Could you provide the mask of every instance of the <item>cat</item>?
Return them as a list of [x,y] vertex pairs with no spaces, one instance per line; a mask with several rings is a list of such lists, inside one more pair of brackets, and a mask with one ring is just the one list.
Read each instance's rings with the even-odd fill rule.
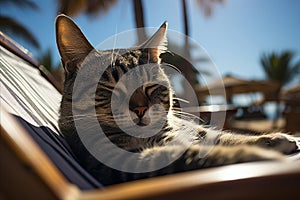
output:
[[[169,79],[162,66],[160,55],[167,50],[167,42],[166,33],[167,23],[163,24],[152,37],[140,45],[128,49],[96,50],[89,42],[75,23],[68,16],[60,15],[56,17],[56,39],[58,48],[65,71],[64,89],[60,108],[59,127],[63,136],[70,146],[77,160],[85,169],[102,183],[108,185],[157,176],[205,168],[244,162],[267,160],[280,160],[284,158],[284,154],[290,154],[298,149],[296,142],[292,136],[281,133],[275,133],[260,135],[245,135],[217,130],[197,124],[190,118],[174,108],[174,96]],[[135,127],[135,135],[127,134],[131,127]],[[153,135],[146,134],[157,127],[160,129]],[[97,133],[98,130],[104,131],[102,135]]]

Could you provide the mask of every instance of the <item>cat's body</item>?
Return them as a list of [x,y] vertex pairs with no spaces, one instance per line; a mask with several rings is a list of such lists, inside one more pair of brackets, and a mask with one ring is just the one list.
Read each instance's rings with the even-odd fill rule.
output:
[[[166,49],[166,23],[161,27],[150,39],[140,46],[129,49],[102,51],[95,50],[86,39],[78,28],[68,17],[61,15],[56,20],[57,42],[66,73],[59,125],[62,133],[66,139],[79,162],[94,176],[106,185],[155,176],[197,169],[243,162],[276,159],[281,159],[284,154],[289,154],[298,148],[292,137],[279,133],[257,136],[247,136],[219,131],[198,125],[191,120],[181,118],[184,113],[178,113],[173,107],[173,96],[171,86],[168,78],[160,64],[160,53]],[[154,135],[149,135],[154,128],[158,128]],[[104,134],[98,134],[99,124]],[[101,161],[92,153],[96,151]],[[81,72],[89,68],[81,77]],[[129,135],[133,131],[136,135]],[[100,67],[102,70],[98,77]]]

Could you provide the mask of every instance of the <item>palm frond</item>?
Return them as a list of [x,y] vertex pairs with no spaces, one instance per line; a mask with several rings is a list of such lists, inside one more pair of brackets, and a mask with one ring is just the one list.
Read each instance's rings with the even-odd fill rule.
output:
[[86,14],[96,16],[102,12],[100,11],[105,11],[110,10],[108,9],[118,1],[116,0],[108,0],[110,1],[104,0],[90,0],[87,6],[86,13]]
[[70,0],[58,0],[58,13],[63,13],[70,16],[75,16],[77,15],[84,10],[85,6],[86,6],[87,0],[77,0],[75,4],[74,1]]
[[293,58],[295,55],[295,53],[291,51],[285,51],[281,53],[282,54],[273,52],[269,54],[263,54],[260,60],[263,69],[265,73],[267,78],[270,80],[279,82],[282,86],[288,83],[294,79],[296,77],[297,77],[300,72],[300,60],[297,64],[293,64]]
[[21,38],[29,44],[38,49],[39,48],[39,44],[37,40],[31,32],[25,27],[21,24],[15,20],[9,17],[1,15],[0,18],[0,29],[5,33],[8,35],[13,35]]
[[53,72],[54,72],[60,68],[60,62],[54,62],[54,57],[52,53],[50,48],[46,49],[45,51],[41,52],[41,53],[38,57],[39,63],[45,67],[48,71]]
[[107,11],[111,6],[117,2],[117,0],[77,0],[75,4],[73,0],[58,0],[58,11],[59,13],[63,13],[71,16],[75,16],[81,13],[88,14],[86,15],[92,16],[96,16],[102,12],[100,11]]
[[37,4],[29,0],[0,0],[0,5],[3,6],[6,4],[6,5],[13,4],[13,6],[16,6],[23,9],[24,8],[26,7],[30,8],[34,10],[38,10],[39,8]]

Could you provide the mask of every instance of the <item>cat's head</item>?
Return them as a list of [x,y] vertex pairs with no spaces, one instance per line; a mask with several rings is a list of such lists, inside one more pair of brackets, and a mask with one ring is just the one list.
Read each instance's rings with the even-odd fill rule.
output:
[[[146,41],[140,45],[126,49],[117,49],[101,51],[94,48],[85,37],[81,31],[73,21],[68,17],[64,15],[59,15],[56,20],[56,30],[57,44],[65,71],[65,76],[64,91],[61,109],[61,120],[66,119],[73,114],[72,110],[77,109],[70,104],[78,102],[78,110],[96,110],[97,118],[101,125],[108,126],[125,126],[134,124],[143,127],[155,122],[161,122],[167,119],[167,116],[172,107],[172,91],[169,80],[160,63],[160,54],[167,49],[167,44],[166,33],[167,23],[165,23]],[[77,97],[74,97],[75,85],[76,79],[84,83],[84,86],[76,90]],[[78,77],[81,71],[85,70],[89,78],[80,80]],[[94,95],[93,103],[88,103],[84,100],[87,95],[89,96]],[[95,84],[95,76],[101,70],[100,77],[96,77],[96,89],[91,91],[92,85]]]

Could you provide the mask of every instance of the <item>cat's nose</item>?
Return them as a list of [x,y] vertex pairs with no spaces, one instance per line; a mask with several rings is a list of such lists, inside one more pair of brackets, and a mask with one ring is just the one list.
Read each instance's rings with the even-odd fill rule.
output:
[[147,110],[149,108],[146,106],[140,106],[142,107],[137,107],[133,109],[133,110],[139,118],[142,118]]

